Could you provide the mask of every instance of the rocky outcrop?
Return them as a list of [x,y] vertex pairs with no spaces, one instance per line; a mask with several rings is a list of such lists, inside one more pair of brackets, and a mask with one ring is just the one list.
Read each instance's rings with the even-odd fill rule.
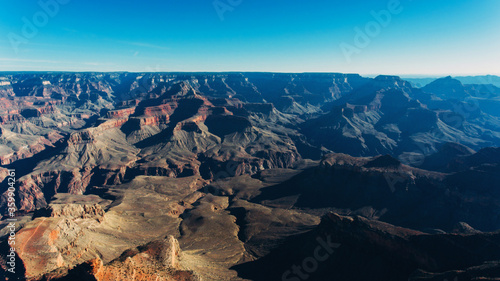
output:
[[169,102],[171,103],[168,103],[156,106],[149,106],[143,109],[142,115],[149,116],[154,116],[165,115],[169,116],[170,115],[174,112],[178,105],[174,102]]
[[95,141],[94,135],[93,135],[92,131],[88,130],[87,131],[83,131],[74,133],[69,137],[68,142],[67,140],[68,145],[76,145],[81,144],[94,143]]
[[65,277],[60,277],[61,273],[54,273],[45,275],[46,280],[74,280],[121,281],[132,280],[142,281],[157,280],[188,281],[202,281],[193,271],[182,270],[180,264],[180,259],[182,259],[182,254],[177,241],[173,236],[169,236],[168,238],[162,241],[155,241],[141,247],[124,252],[121,257],[105,265],[100,258],[96,258],[79,265],[65,273]]
[[97,126],[92,128],[82,130],[71,134],[67,142],[69,146],[74,145],[87,144],[95,142],[96,137],[104,133],[105,131],[122,126],[124,124],[128,121],[128,118],[121,118],[123,119],[118,119],[102,120],[102,123]]
[[134,121],[136,121],[133,123],[138,123],[139,127],[137,128],[139,129],[144,126],[157,126],[161,124],[167,124],[169,121],[169,116],[167,115],[161,115],[159,116],[153,116],[147,117],[133,118],[129,120]]
[[107,113],[107,117],[110,118],[119,118],[117,119],[129,117],[131,115],[135,113],[135,107],[133,107],[131,108],[122,109],[116,110],[112,110]]
[[95,219],[100,222],[104,219],[104,211],[101,206],[102,205],[96,204],[91,205],[85,204],[51,204],[46,210],[48,217],[62,217],[74,219],[77,218],[87,219],[91,218]]

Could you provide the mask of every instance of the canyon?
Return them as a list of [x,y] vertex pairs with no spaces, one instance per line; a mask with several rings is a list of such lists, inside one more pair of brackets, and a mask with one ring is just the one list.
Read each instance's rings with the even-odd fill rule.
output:
[[[493,280],[500,277],[500,190],[500,89],[493,85],[465,84],[451,77],[440,78],[421,88],[396,76],[363,77],[356,74],[321,73],[126,73],[13,72],[0,74],[0,209],[2,216],[0,223],[0,273],[10,280],[373,280]],[[16,260],[19,270],[13,275],[6,270],[8,169],[16,170],[15,201],[17,207]],[[313,260],[318,244],[323,255]]]

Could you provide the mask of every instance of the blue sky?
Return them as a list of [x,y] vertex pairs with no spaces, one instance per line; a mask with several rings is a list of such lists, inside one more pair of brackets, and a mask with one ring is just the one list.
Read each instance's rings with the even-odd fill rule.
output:
[[[18,0],[14,1],[0,0],[0,71],[21,70],[103,71],[263,71],[290,72],[336,72],[369,74],[426,75],[500,74],[500,0],[406,0],[336,1],[276,0],[272,1],[254,0],[154,0],[147,1],[115,0],[102,1],[90,0]],[[384,17],[383,26],[375,20],[373,13],[390,14],[390,20]],[[56,3],[57,9],[44,9],[40,3]],[[355,40],[359,30],[370,40]],[[372,32],[366,36],[366,26]]]

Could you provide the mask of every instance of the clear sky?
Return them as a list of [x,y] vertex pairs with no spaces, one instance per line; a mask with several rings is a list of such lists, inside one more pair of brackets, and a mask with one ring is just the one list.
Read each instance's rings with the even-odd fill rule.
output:
[[[146,0],[142,1],[122,0],[18,0],[12,1],[0,0],[0,71],[21,70],[103,71],[260,71],[285,72],[334,72],[372,74],[427,74],[431,75],[486,74],[500,74],[500,0],[351,0],[266,0]],[[376,25],[373,14],[382,11],[381,15],[391,14],[389,21],[386,16]],[[359,39],[366,34],[366,26],[369,32],[368,41]]]

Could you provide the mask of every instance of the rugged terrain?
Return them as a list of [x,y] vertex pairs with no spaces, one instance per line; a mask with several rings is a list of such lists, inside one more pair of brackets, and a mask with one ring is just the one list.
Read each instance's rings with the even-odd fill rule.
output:
[[[0,73],[0,189],[2,272],[11,280],[279,280],[453,280],[494,280],[499,277],[500,177],[500,89],[490,84],[464,84],[450,77],[438,79],[419,89],[396,76],[380,76],[372,79],[353,74],[195,73],[31,73]],[[13,275],[6,272],[8,180],[8,168],[16,172],[15,201],[17,208],[16,250],[18,269]],[[320,245],[322,255],[313,252]]]

